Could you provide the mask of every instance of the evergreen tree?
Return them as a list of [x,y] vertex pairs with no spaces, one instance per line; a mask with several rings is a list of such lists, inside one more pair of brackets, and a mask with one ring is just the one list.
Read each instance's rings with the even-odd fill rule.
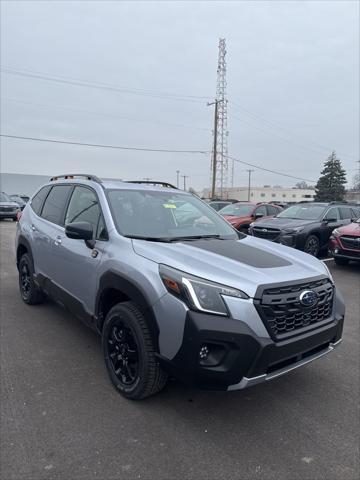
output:
[[316,186],[316,194],[315,201],[327,202],[334,201],[342,201],[345,195],[346,173],[341,164],[341,160],[336,157],[335,151],[333,151],[326,161]]

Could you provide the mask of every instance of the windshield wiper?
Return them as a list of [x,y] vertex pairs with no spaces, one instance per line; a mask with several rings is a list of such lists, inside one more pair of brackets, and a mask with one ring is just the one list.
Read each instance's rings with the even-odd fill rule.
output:
[[223,239],[225,238],[220,235],[216,234],[212,235],[203,235],[189,236],[185,236],[173,237],[169,239],[172,242],[183,241],[187,241],[205,239]]
[[124,237],[133,239],[137,239],[156,242],[170,243],[172,240],[172,238],[166,237],[152,237],[133,235],[124,235]]

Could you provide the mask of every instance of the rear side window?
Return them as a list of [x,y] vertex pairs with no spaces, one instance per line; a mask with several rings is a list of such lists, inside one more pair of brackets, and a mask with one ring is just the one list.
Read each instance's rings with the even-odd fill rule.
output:
[[71,185],[58,185],[53,187],[47,197],[42,210],[41,216],[45,219],[51,222],[59,225],[63,225],[63,216],[66,203],[72,187]]
[[339,208],[340,212],[340,218],[343,219],[349,219],[353,218],[353,216],[352,211],[350,207],[341,207]]
[[267,208],[266,206],[268,213],[268,215],[277,215],[275,214],[279,213],[280,209],[277,208],[273,206],[269,205],[267,205]]
[[40,215],[43,204],[46,197],[51,188],[51,186],[45,186],[32,198],[31,202],[31,206],[34,211],[37,215]]
[[97,196],[94,191],[88,188],[79,186],[74,189],[66,214],[65,220],[65,224],[76,222],[87,222],[92,225],[95,239],[106,239],[106,231]]

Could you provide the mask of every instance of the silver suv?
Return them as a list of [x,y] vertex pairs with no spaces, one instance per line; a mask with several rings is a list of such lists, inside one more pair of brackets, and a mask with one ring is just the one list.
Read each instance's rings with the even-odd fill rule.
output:
[[269,380],[331,352],[341,340],[344,316],[344,303],[325,264],[312,256],[296,250],[237,232],[216,212],[197,197],[164,183],[103,181],[91,175],[67,175],[55,177],[35,194],[25,208],[17,227],[16,246],[20,292],[25,304],[38,304],[48,296],[62,304],[101,335],[105,362],[111,381],[119,392],[129,399],[141,399],[162,390],[169,374],[191,385],[222,390],[235,390]]

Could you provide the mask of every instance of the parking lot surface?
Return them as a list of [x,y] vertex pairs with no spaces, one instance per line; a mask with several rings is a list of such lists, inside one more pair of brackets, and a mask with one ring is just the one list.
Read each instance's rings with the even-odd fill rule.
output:
[[342,345],[329,355],[281,378],[246,390],[231,393],[198,391],[171,381],[161,394],[141,402],[133,402],[123,399],[112,387],[106,373],[99,338],[90,330],[52,302],[31,308],[23,303],[18,292],[14,245],[16,223],[0,222],[1,253],[1,478],[5,480],[77,479],[210,479],[302,479],[359,479],[359,373],[360,369],[359,324],[360,269],[358,265],[337,268],[332,261],[327,264],[346,300],[347,312]]

